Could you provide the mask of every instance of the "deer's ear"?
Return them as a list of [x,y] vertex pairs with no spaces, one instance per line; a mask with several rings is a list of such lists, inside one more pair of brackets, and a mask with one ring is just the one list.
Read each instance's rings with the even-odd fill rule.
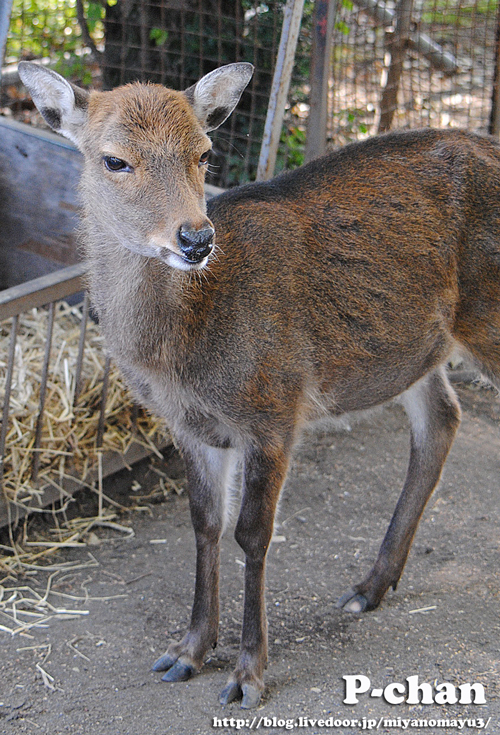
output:
[[251,79],[254,69],[253,64],[242,62],[227,65],[219,68],[202,77],[196,84],[186,90],[185,94],[190,102],[199,121],[205,132],[218,128],[227,118],[235,108],[244,90]]
[[78,145],[80,130],[87,118],[88,98],[88,93],[72,84],[54,71],[31,62],[19,62],[18,69],[21,80],[30,93],[37,108],[51,128],[65,136]]

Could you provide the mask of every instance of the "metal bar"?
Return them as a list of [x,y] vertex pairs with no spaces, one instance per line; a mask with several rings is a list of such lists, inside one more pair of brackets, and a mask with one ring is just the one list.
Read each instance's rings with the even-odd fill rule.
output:
[[337,0],[316,0],[314,12],[312,48],[310,72],[310,108],[307,125],[307,135],[305,151],[305,163],[324,154],[326,150],[328,98],[328,87],[330,64],[334,25],[337,8]]
[[100,412],[97,432],[96,445],[96,449],[101,449],[103,444],[103,438],[105,427],[105,415],[108,389],[111,360],[109,356],[107,356],[105,362],[103,379]]
[[267,180],[273,176],[281,132],[285,108],[294,62],[296,49],[302,16],[304,0],[288,0],[285,8],[280,42],[269,101],[256,178],[258,180]]
[[136,402],[134,402],[132,407],[131,420],[133,429],[136,433],[137,429],[140,407]]
[[73,402],[75,404],[79,396],[81,389],[81,377],[85,344],[86,329],[88,320],[89,306],[89,300],[88,293],[85,291],[82,309],[82,320],[81,324],[79,342],[77,358],[75,370],[75,384]]
[[84,290],[87,267],[85,263],[79,263],[5,290],[0,293],[0,321],[16,315],[31,308],[40,307]]
[[13,0],[3,0],[0,4],[0,83],[1,81],[1,68],[3,64],[4,57],[10,22]]
[[34,454],[32,466],[32,481],[36,482],[38,474],[40,462],[40,455],[39,451],[40,448],[43,424],[43,418],[45,403],[49,364],[50,360],[51,347],[55,312],[55,301],[49,304],[48,317],[47,334],[44,359],[40,387],[39,410],[36,426],[34,448]]
[[4,465],[7,431],[10,407],[10,397],[12,382],[18,326],[19,317],[16,315],[12,320],[7,367],[6,383],[4,397],[4,403],[2,413],[2,423],[0,433],[0,494],[3,488]]
[[139,20],[140,42],[140,80],[144,83],[147,79],[148,58],[149,36],[149,21],[148,14],[149,8],[145,2],[139,2]]

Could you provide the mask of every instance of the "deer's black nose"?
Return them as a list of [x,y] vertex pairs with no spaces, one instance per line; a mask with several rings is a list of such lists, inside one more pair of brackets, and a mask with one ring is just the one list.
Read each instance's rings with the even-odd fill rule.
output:
[[206,226],[201,229],[194,229],[184,225],[180,227],[177,235],[178,245],[185,259],[192,263],[198,263],[210,254],[213,248],[214,229],[210,226]]

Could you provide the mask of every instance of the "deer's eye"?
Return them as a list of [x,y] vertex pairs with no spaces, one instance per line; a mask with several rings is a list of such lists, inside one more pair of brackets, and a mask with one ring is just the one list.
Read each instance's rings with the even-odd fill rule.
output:
[[104,164],[108,171],[113,172],[132,172],[132,167],[125,161],[116,157],[110,156],[104,156],[103,159]]
[[208,150],[201,155],[199,161],[199,166],[203,166],[207,164],[209,159],[210,154],[210,150]]

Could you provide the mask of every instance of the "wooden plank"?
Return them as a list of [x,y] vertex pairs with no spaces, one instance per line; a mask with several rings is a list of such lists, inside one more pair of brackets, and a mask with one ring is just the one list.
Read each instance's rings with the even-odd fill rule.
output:
[[80,261],[79,255],[75,249],[74,237],[70,236],[66,238],[60,236],[56,239],[52,239],[46,238],[42,241],[34,239],[27,240],[20,245],[18,249],[21,257],[26,253],[37,255],[54,262],[57,266],[72,265]]
[[[66,138],[45,128],[40,128],[5,117],[0,117],[0,129],[2,136],[8,132],[17,133],[22,136],[30,136],[37,142],[44,142],[52,144],[71,151],[80,155],[75,145]],[[43,59],[39,62],[43,65]]]
[[[60,263],[47,256],[54,250],[58,260],[64,257],[63,264],[68,265],[78,260],[75,230],[78,220],[80,205],[77,189],[83,163],[82,156],[74,146],[59,136],[0,117],[0,220],[2,224],[0,232],[0,258],[1,288],[12,286],[60,267]],[[37,244],[38,253],[33,253],[33,243]]]
[[87,267],[85,263],[79,263],[16,286],[10,288],[0,292],[0,321],[7,319],[31,308],[40,307],[57,300],[62,299],[84,290],[85,286]]

